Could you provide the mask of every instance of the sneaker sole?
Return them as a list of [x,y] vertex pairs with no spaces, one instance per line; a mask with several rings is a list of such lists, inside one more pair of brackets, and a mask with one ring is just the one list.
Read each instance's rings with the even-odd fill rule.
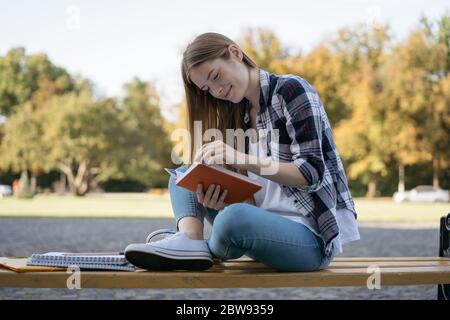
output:
[[209,259],[195,258],[189,258],[183,257],[182,259],[178,258],[172,258],[152,253],[138,251],[130,250],[125,253],[125,257],[129,262],[137,267],[148,270],[158,270],[162,271],[177,270],[181,270],[200,271],[208,269],[212,267],[213,261]]

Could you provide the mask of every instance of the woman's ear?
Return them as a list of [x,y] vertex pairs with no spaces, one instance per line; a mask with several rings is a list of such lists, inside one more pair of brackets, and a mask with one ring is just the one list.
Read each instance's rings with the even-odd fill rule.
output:
[[228,49],[231,55],[236,58],[242,61],[243,57],[243,54],[239,47],[233,44],[230,44],[228,47]]

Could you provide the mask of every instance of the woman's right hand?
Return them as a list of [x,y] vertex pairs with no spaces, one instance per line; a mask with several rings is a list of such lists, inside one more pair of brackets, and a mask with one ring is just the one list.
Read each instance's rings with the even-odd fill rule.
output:
[[228,204],[224,202],[224,200],[228,192],[229,191],[225,189],[221,194],[220,185],[216,186],[212,184],[207,189],[206,193],[203,193],[203,185],[198,183],[197,190],[197,196],[198,202],[202,204],[205,208],[209,208],[217,210],[220,210],[226,207]]

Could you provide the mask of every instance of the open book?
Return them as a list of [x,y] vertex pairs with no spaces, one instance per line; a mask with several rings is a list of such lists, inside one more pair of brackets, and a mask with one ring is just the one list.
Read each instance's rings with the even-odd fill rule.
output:
[[176,185],[183,187],[191,191],[196,192],[198,183],[203,185],[203,192],[207,191],[208,187],[212,184],[221,186],[221,192],[227,188],[228,192],[223,202],[230,204],[233,203],[243,202],[263,187],[260,184],[254,180],[244,175],[242,175],[226,169],[217,164],[207,165],[199,162],[195,162],[184,172],[180,172],[173,169],[164,168],[168,173],[173,176]]
[[27,266],[41,266],[64,267],[68,267],[72,265],[76,265],[81,269],[94,269],[113,270],[134,271],[134,266],[127,261],[123,253],[107,252],[85,253],[54,252],[53,252],[49,252],[41,254],[32,254],[27,260]]

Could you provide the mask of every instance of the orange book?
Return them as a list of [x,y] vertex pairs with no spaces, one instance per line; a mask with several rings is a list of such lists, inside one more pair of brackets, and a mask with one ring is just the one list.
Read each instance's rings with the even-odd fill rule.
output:
[[263,187],[257,182],[244,175],[239,174],[215,164],[211,165],[207,165],[199,162],[194,162],[184,173],[175,171],[175,169],[164,169],[175,178],[175,185],[183,187],[191,191],[196,192],[198,184],[202,184],[204,193],[207,191],[208,187],[212,184],[221,186],[221,195],[223,190],[227,189],[228,192],[223,202],[230,204],[233,203],[243,202]]

